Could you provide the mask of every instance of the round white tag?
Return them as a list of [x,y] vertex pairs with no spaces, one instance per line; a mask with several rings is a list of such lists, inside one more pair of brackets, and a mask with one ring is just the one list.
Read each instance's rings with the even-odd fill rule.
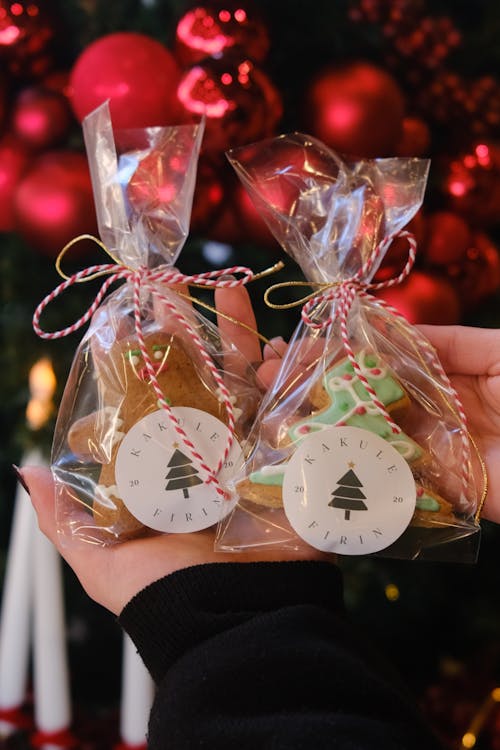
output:
[[317,549],[347,555],[369,554],[385,548],[397,540],[410,523],[416,503],[416,491],[414,478],[407,462],[389,443],[373,433],[359,428],[346,426],[329,428],[313,433],[302,441],[286,467],[283,486],[284,509],[290,523],[299,536]]
[[[120,497],[132,515],[148,527],[159,531],[175,533],[188,533],[210,527],[228,514],[235,506],[237,498],[225,499],[220,496],[211,484],[204,484],[200,468],[179,436],[164,411],[160,409],[146,416],[135,424],[125,436],[118,449],[115,472],[116,482]],[[215,467],[224,451],[230,431],[223,422],[206,412],[190,407],[172,407],[173,412],[180,425],[208,466]],[[230,478],[242,458],[240,445],[234,440],[228,457],[217,477],[222,484]]]

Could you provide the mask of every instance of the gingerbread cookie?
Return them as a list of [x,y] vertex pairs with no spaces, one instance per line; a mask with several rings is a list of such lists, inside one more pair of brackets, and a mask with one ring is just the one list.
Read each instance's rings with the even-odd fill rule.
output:
[[[99,401],[104,404],[103,408],[75,422],[69,432],[68,440],[70,448],[76,456],[101,465],[92,508],[96,525],[104,528],[120,540],[144,534],[145,528],[127,509],[118,495],[115,476],[115,463],[120,443],[131,428],[141,419],[159,408],[157,397],[149,378],[136,338],[132,335],[113,342],[104,352],[94,346],[92,350]],[[227,416],[223,400],[214,387],[202,381],[191,355],[175,335],[158,331],[144,336],[147,350],[155,368],[155,374],[162,392],[172,406],[182,406],[200,409],[227,423]],[[242,410],[235,404],[235,417],[242,419]]]
[[[297,445],[314,432],[333,426],[352,426],[367,430],[385,439],[401,454],[410,465],[416,466],[425,461],[425,453],[421,446],[403,432],[395,433],[373,402],[371,397],[348,359],[344,358],[326,371],[321,381],[313,386],[310,394],[311,414],[294,422],[288,429],[282,445],[292,443]],[[408,395],[389,369],[376,354],[363,350],[356,355],[357,363],[377,397],[384,405],[389,414],[401,413],[410,404]],[[258,504],[276,508],[282,507],[282,484],[287,462],[265,466],[251,474],[237,485],[240,497]],[[451,517],[451,505],[431,489],[417,485],[417,504],[412,524],[432,525],[438,516]]]

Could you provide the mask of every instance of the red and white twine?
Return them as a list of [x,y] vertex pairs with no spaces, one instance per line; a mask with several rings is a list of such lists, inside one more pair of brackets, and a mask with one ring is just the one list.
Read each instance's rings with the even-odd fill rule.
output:
[[[126,280],[132,284],[135,328],[142,356],[153,388],[158,398],[159,405],[166,413],[176,433],[204,474],[204,483],[213,485],[219,496],[227,496],[216,477],[228,456],[234,441],[235,417],[230,394],[221,376],[203,342],[176,304],[159,291],[157,284],[192,284],[222,288],[232,288],[244,285],[254,278],[253,272],[247,267],[239,266],[191,275],[186,275],[169,267],[156,269],[141,267],[135,270],[122,265],[113,263],[96,265],[89,267],[70,276],[43,299],[36,309],[33,316],[33,327],[38,336],[44,339],[52,340],[62,338],[76,331],[88,322],[99,306],[111,285],[118,280]],[[194,340],[206,365],[214,378],[226,410],[229,434],[224,451],[215,469],[208,466],[194,444],[183,429],[169,405],[156,377],[155,369],[146,347],[141,320],[141,290],[146,290],[159,299]],[[44,309],[70,286],[93,277],[109,274],[86,312],[73,324],[55,332],[46,332],[40,326],[39,321]],[[241,274],[240,278],[234,278],[234,274]],[[219,278],[226,275],[233,278]]]
[[[403,431],[392,419],[362,370],[356,359],[349,339],[348,328],[348,317],[355,297],[369,298],[394,315],[405,320],[400,312],[380,298],[374,298],[370,292],[398,285],[408,276],[415,262],[417,245],[414,235],[405,230],[383,240],[376,248],[356,274],[339,282],[333,286],[328,285],[326,290],[321,290],[307,301],[302,308],[302,318],[307,325],[314,329],[325,329],[338,319],[342,342],[348,358],[358,377],[367,391],[373,403],[389,424],[393,433],[399,434]],[[408,259],[399,275],[386,281],[374,283],[365,281],[380,257],[387,249],[396,237],[406,238],[409,244]],[[461,423],[460,430],[463,459],[461,468],[464,490],[468,485],[469,479],[468,474],[470,458],[470,449],[468,437],[466,415],[458,395],[451,383],[430,343],[425,341],[424,345],[430,356],[437,373],[448,388],[454,402]],[[324,303],[338,301],[330,316],[317,322],[314,319],[318,311],[324,309]]]

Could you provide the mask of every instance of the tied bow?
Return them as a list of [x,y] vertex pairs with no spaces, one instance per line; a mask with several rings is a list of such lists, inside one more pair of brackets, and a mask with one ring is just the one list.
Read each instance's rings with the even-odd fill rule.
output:
[[[392,419],[362,370],[356,359],[349,340],[347,320],[355,297],[372,297],[371,291],[390,287],[401,283],[409,274],[415,262],[417,245],[414,235],[407,231],[400,231],[394,235],[386,238],[377,246],[356,274],[340,281],[326,282],[284,282],[270,286],[265,295],[266,304],[275,309],[285,309],[302,305],[301,317],[305,324],[314,330],[324,330],[338,320],[343,344],[348,358],[357,376],[367,391],[373,403],[389,424],[393,433],[398,434],[403,431]],[[406,264],[399,275],[386,281],[374,283],[365,281],[369,276],[374,266],[396,237],[406,238],[409,244],[408,257]],[[269,296],[272,291],[291,285],[316,287],[314,291],[297,301],[282,305],[275,305],[269,301]],[[331,314],[327,317],[321,316],[329,302],[338,302],[332,308]],[[390,308],[393,313],[400,315],[394,308]]]
[[[98,239],[90,235],[81,235],[70,242],[61,252],[56,263],[56,268],[64,280],[40,302],[33,315],[33,328],[39,337],[50,340],[62,338],[76,331],[88,322],[99,306],[111,285],[117,281],[124,280],[132,284],[135,329],[144,363],[152,386],[158,398],[159,405],[166,413],[175,431],[200,467],[206,484],[213,484],[218,494],[227,499],[227,494],[218,481],[217,476],[228,456],[234,441],[235,424],[234,409],[230,394],[204,343],[188,320],[173,302],[160,292],[158,284],[183,284],[214,288],[232,288],[241,286],[282,268],[281,262],[257,275],[247,267],[236,265],[228,268],[190,275],[186,275],[168,266],[153,269],[143,266],[133,269],[120,263]],[[219,390],[226,411],[229,434],[224,451],[215,469],[208,466],[194,444],[179,423],[165,397],[157,380],[155,368],[147,351],[141,320],[141,293],[144,289],[160,300],[193,339]],[[46,332],[40,326],[40,317],[46,307],[67,289],[75,284],[91,280],[101,276],[107,277],[86,312],[73,324],[54,332]],[[67,249],[81,239],[92,239],[116,262],[94,265],[68,276],[61,271],[60,264]],[[235,279],[234,274],[241,274]]]

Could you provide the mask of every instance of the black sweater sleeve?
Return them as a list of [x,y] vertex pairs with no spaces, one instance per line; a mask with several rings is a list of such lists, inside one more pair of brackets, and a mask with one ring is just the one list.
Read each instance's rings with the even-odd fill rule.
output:
[[391,672],[367,647],[367,637],[359,637],[343,612],[341,572],[331,563],[298,561],[267,563],[218,563],[192,567],[167,576],[144,589],[125,607],[118,620],[134,641],[157,686],[149,727],[148,747],[152,750],[331,750],[433,750],[439,746],[417,713],[414,702]]

